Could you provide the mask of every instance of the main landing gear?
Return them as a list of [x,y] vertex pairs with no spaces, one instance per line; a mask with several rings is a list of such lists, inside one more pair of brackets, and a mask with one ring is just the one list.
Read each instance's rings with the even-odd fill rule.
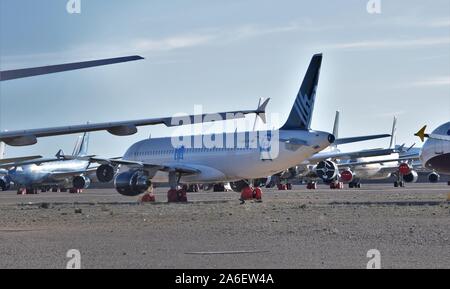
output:
[[405,187],[405,183],[403,179],[403,176],[402,175],[398,173],[396,176],[396,180],[394,182],[394,187]]
[[241,204],[244,204],[246,200],[254,200],[257,202],[262,202],[262,191],[260,187],[259,186],[255,186],[254,188],[249,185],[245,186],[241,189],[241,199],[240,197]]
[[317,188],[317,182],[313,181],[314,182],[308,182],[306,188],[309,190],[316,190]]
[[395,181],[394,183],[394,187],[405,187],[405,182],[403,181]]
[[34,194],[38,194],[38,189],[36,188],[30,187],[26,187],[28,188],[19,188],[17,191],[17,195],[25,195]]
[[292,190],[292,185],[291,183],[281,184],[281,183],[277,185],[279,191],[280,190]]
[[187,191],[184,187],[180,187],[179,184],[179,180],[180,182],[181,175],[177,175],[177,172],[173,171],[172,171],[170,172],[169,173],[169,183],[170,189],[167,194],[168,200],[169,203],[174,202],[187,202],[187,196],[186,191]]
[[344,189],[344,185],[343,182],[335,181],[334,181],[330,183],[330,189]]
[[349,188],[361,188],[361,183],[359,182],[350,182],[349,184]]

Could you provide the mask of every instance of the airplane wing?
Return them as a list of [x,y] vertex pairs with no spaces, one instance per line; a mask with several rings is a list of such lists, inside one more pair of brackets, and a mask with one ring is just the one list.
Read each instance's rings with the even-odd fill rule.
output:
[[12,163],[22,162],[25,161],[39,159],[43,157],[39,155],[36,155],[34,156],[18,157],[14,158],[0,159],[0,165]]
[[[54,158],[43,158],[39,156],[41,158],[33,158],[32,160],[31,156],[29,159],[13,161],[9,162],[0,162],[0,169],[4,169],[34,164],[39,165],[43,163],[57,161],[62,159]],[[8,159],[4,159],[2,160],[6,160]]]
[[254,113],[261,117],[265,121],[265,109],[270,99],[268,99],[255,110],[242,110],[216,113],[212,114],[188,115],[184,116],[146,119],[135,120],[114,122],[96,123],[68,126],[22,130],[0,132],[0,141],[12,146],[25,146],[37,143],[37,138],[44,137],[71,134],[85,132],[100,131],[105,130],[114,135],[121,136],[127,136],[137,133],[137,127],[141,126],[163,124],[170,127],[200,123],[205,119],[218,120],[223,120],[244,118],[246,114],[250,114]]
[[407,156],[399,158],[382,160],[368,161],[359,162],[355,162],[343,163],[337,164],[339,168],[346,167],[350,167],[367,165],[372,164],[379,164],[395,162],[407,161],[411,161],[419,159],[419,157],[418,155],[414,155],[412,156]]
[[4,81],[41,75],[61,72],[86,68],[113,64],[144,59],[144,58],[140,56],[135,55],[133,56],[129,56],[89,61],[70,63],[38,67],[10,70],[4,71],[0,71],[0,81]]
[[95,158],[90,158],[90,162],[95,162],[101,164],[120,165],[124,165],[131,168],[136,168],[153,171],[165,171],[163,172],[175,171],[184,174],[190,174],[188,175],[200,173],[198,169],[190,167],[190,166],[182,164],[170,165],[164,165],[147,163],[138,161],[134,161],[119,159],[109,159]]
[[369,150],[365,150],[350,152],[332,152],[318,153],[314,155],[311,158],[307,159],[311,162],[319,162],[323,160],[330,159],[354,159],[359,158],[376,156],[389,155],[397,151],[395,150],[397,149],[371,149]]

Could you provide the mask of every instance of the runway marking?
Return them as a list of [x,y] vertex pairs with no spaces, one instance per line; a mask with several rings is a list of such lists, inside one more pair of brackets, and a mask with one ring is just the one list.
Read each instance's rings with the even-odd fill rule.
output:
[[271,251],[265,250],[250,250],[248,251],[220,251],[202,252],[185,252],[185,254],[194,255],[216,255],[235,254],[251,254],[264,253],[268,253]]

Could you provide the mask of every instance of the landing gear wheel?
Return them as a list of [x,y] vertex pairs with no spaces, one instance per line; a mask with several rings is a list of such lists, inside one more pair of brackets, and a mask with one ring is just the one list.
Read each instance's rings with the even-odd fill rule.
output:
[[315,182],[308,182],[307,185],[307,189],[310,190],[316,190],[317,188],[317,183]]
[[168,201],[169,203],[173,202],[176,203],[183,202],[187,202],[187,197],[186,190],[182,189],[176,190],[178,189],[170,189],[168,192]]

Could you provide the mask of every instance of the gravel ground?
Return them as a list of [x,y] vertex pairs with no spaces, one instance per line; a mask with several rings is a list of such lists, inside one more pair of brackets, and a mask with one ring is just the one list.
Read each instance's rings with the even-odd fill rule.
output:
[[[34,196],[16,196],[13,191],[0,194],[0,268],[65,268],[69,259],[65,255],[70,248],[81,251],[81,267],[86,268],[366,268],[368,249],[378,249],[381,254],[381,267],[386,268],[450,268],[450,211],[448,199],[450,188],[443,184],[431,185],[415,184],[406,189],[394,189],[391,184],[381,185],[371,185],[359,190],[332,191],[323,187],[313,192],[297,186],[294,191],[284,192],[265,190],[263,203],[248,202],[243,205],[239,205],[237,193],[201,193],[189,195],[190,202],[186,204],[166,204],[164,189],[157,190],[157,204],[137,204],[134,198],[122,197],[112,190],[89,190],[77,196],[64,193],[47,193]],[[224,251],[245,251],[234,254],[191,254],[197,252],[220,252]]]

